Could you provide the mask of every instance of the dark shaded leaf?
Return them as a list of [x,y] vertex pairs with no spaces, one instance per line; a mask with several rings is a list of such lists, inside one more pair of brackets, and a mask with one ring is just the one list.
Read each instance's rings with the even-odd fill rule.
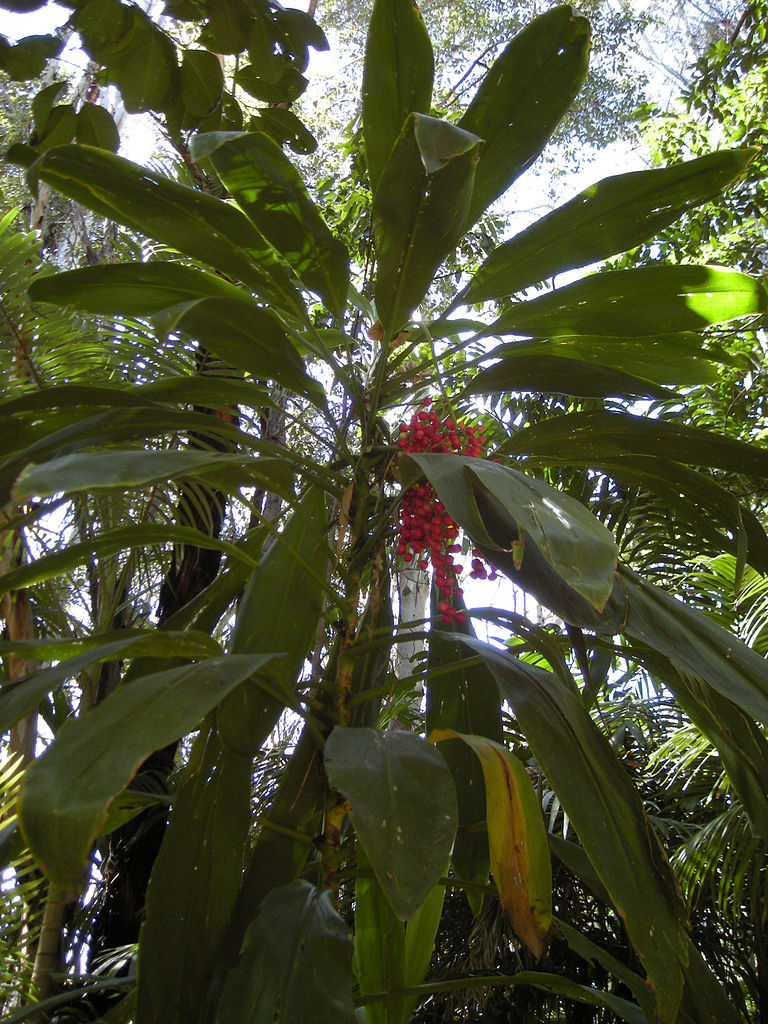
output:
[[305,881],[297,881],[272,891],[265,899],[245,938],[240,965],[231,972],[223,993],[216,1019],[217,1024],[305,1024],[309,1020],[321,1024],[357,1024],[352,1002],[352,936],[345,923],[333,907],[329,891],[321,892]]
[[54,35],[33,35],[21,39],[15,44],[11,44],[4,36],[0,36],[0,67],[13,81],[25,81],[35,78],[41,74],[47,61],[57,56],[63,47],[63,41]]
[[22,146],[14,146],[8,155],[9,159],[30,168],[33,178],[40,178],[65,195],[104,216],[213,266],[250,287],[260,297],[305,318],[306,311],[285,264],[246,218],[236,208],[199,191],[176,183],[159,174],[115,155],[88,146],[62,146],[49,151],[37,160],[35,152]]
[[466,226],[473,224],[493,201],[506,191],[516,179],[538,157],[581,86],[587,70],[590,36],[589,24],[585,18],[575,16],[569,6],[560,6],[535,19],[512,40],[484,77],[475,96],[459,122],[460,127],[485,140],[475,178]]
[[220,104],[224,85],[224,78],[221,63],[215,53],[199,48],[185,51],[182,63],[180,77],[180,91],[185,110],[194,117],[206,117]]
[[111,115],[106,109],[93,103],[84,103],[78,111],[76,116],[75,137],[78,143],[116,152],[119,146],[119,132]]
[[325,744],[325,763],[330,783],[345,795],[351,806],[350,817],[397,919],[404,921],[412,918],[432,890],[446,868],[455,835],[457,820],[456,796],[448,766],[436,749],[420,737],[411,733],[336,726]]

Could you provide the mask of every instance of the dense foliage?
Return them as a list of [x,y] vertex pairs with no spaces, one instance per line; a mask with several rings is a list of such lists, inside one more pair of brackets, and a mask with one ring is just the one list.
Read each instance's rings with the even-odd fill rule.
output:
[[[32,220],[60,266],[62,244],[49,212],[62,203],[87,240],[81,265],[55,274],[12,210],[0,222],[3,388],[1,437],[3,654],[0,727],[9,756],[0,776],[3,1008],[9,1020],[216,1022],[598,1021],[747,1022],[768,1014],[767,880],[768,799],[765,480],[768,476],[760,369],[768,295],[762,282],[764,162],[751,100],[764,94],[765,5],[751,4],[732,39],[708,53],[688,94],[689,106],[734,129],[714,153],[687,127],[656,127],[661,167],[605,179],[501,244],[471,231],[556,134],[587,76],[590,23],[568,7],[553,7],[511,36],[469,95],[438,105],[432,41],[411,0],[375,0],[366,35],[360,140],[348,181],[309,188],[299,167],[315,140],[289,106],[304,92],[309,49],[327,45],[311,17],[263,0],[169,0],[159,20],[132,3],[70,0],[70,25],[91,61],[79,86],[44,80],[30,101],[35,128],[6,157],[26,172]],[[152,113],[179,164],[147,167],[118,156],[119,122],[102,103],[114,85],[128,111]],[[0,63],[15,82],[32,82],[64,45],[60,34],[0,45]],[[407,580],[431,594],[423,615],[398,594]]]

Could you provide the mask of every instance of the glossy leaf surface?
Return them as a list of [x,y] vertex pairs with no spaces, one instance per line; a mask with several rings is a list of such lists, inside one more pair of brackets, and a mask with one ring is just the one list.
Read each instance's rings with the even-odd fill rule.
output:
[[739,272],[716,267],[680,265],[657,265],[636,269],[594,274],[527,302],[515,304],[488,328],[488,335],[511,334],[554,337],[579,334],[630,337],[702,330],[708,326],[768,311],[768,292],[759,281]]
[[613,537],[580,503],[538,480],[506,467],[476,459],[452,455],[432,454],[416,454],[408,457],[421,469],[435,488],[452,517],[463,526],[475,542],[490,549],[510,552],[518,568],[526,558],[526,535],[530,537],[545,560],[569,585],[597,608],[604,606],[612,590],[617,551]]
[[635,172],[609,177],[589,187],[563,206],[537,221],[533,225],[495,249],[486,260],[462,294],[462,301],[469,304],[513,294],[565,271],[601,261],[632,248],[651,237],[691,208],[711,198],[745,170],[756,154],[754,148],[719,152],[669,167]]
[[332,785],[341,791],[351,805],[350,817],[365,848],[377,878],[397,918],[403,922],[412,918],[432,890],[445,869],[453,843],[457,824],[456,796],[448,766],[436,749],[414,733],[336,727],[328,739],[325,749],[326,770]]

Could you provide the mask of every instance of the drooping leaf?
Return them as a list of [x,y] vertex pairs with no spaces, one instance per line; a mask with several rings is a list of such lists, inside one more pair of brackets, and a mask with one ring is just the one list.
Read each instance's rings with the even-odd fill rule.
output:
[[466,226],[473,224],[490,204],[504,192],[538,157],[581,86],[587,70],[590,35],[587,19],[575,15],[569,6],[560,6],[535,19],[514,37],[483,79],[475,96],[459,122],[460,127],[485,140],[477,170]]
[[192,152],[195,159],[208,157],[222,181],[249,218],[284,257],[305,285],[318,293],[335,316],[341,318],[347,297],[349,261],[345,246],[333,235],[309,196],[300,174],[278,145],[265,134],[210,133],[193,139]]
[[221,64],[216,54],[204,49],[189,49],[184,54],[180,75],[180,91],[185,110],[194,117],[206,117],[220,104],[224,85],[224,77]]
[[[466,653],[459,641],[449,639],[449,633],[458,632],[474,635],[470,623],[454,624],[430,632],[426,686],[426,732],[429,736],[436,728],[487,737],[500,743],[502,739],[501,707],[498,686],[484,663],[466,664]],[[451,859],[456,878],[482,885],[487,883],[490,864],[487,829],[482,828],[487,819],[485,789],[481,765],[468,746],[459,740],[445,740],[440,749],[451,771],[457,795],[459,823]],[[469,887],[465,891],[474,913],[480,913],[483,891]],[[431,598],[431,613],[434,620],[438,617],[438,591],[433,587]]]
[[[257,680],[247,683],[223,702],[218,712],[218,729],[223,742],[244,757],[252,757],[271,731],[281,711],[295,702],[298,677],[316,632],[321,613],[330,551],[326,542],[327,517],[324,492],[313,485],[297,504],[283,531],[269,549],[252,575],[239,606],[237,618],[231,639],[231,650],[236,654],[257,653],[271,647],[286,652],[285,656],[266,667]],[[274,696],[265,693],[259,682],[267,686]]]
[[432,890],[447,864],[456,830],[457,818],[456,797],[449,769],[440,754],[422,738],[412,733],[382,731],[375,729],[336,727],[326,742],[325,753],[326,770],[332,785],[341,791],[351,805],[350,816],[379,881],[397,918],[402,921],[412,918]]
[[117,690],[84,717],[66,722],[51,746],[26,771],[19,806],[19,819],[27,843],[50,880],[65,892],[77,893],[83,881],[91,846],[103,828],[111,801],[127,785],[146,756],[189,732],[231,691],[275,656],[261,652],[257,655],[228,655],[142,677]]
[[[124,28],[119,42],[111,48],[106,61],[108,77],[118,85],[126,110],[131,113],[163,109],[164,101],[177,71],[176,50],[170,39],[140,7],[127,7],[127,23]],[[77,23],[77,11],[72,19]]]
[[457,733],[451,729],[434,731],[430,736],[432,743],[446,739],[460,739],[473,750],[481,763],[485,782],[488,835],[492,871],[503,909],[509,918],[517,936],[539,961],[545,950],[552,919],[552,877],[547,838],[540,802],[524,767],[505,747],[485,737]]
[[517,568],[524,563],[531,538],[540,554],[567,584],[598,608],[603,607],[611,593],[618,549],[612,536],[580,503],[540,481],[512,469],[482,460],[452,455],[432,454],[417,454],[408,456],[429,479],[452,517],[463,526],[475,542],[490,549],[511,553]]
[[379,266],[375,294],[379,316],[391,338],[403,327],[431,284],[436,269],[458,242],[464,227],[481,140],[456,126],[419,113],[408,115],[381,175],[373,207],[374,229]]
[[629,337],[701,330],[708,326],[768,311],[768,291],[759,281],[739,272],[718,267],[682,265],[654,265],[635,269],[593,274],[527,302],[515,303],[486,330],[489,335],[513,334],[543,336],[599,335]]
[[640,171],[609,177],[593,185],[516,236],[496,247],[461,295],[461,303],[470,304],[513,294],[565,271],[601,261],[635,246],[648,239],[691,208],[713,197],[745,170],[757,153],[754,149],[739,149],[714,153],[666,168]]
[[384,167],[407,116],[413,112],[429,112],[431,104],[434,61],[431,43],[418,7],[412,0],[375,0],[368,30],[363,77],[363,95],[362,118],[370,183],[375,194]]
[[[84,103],[78,111],[76,116],[75,137],[78,143],[110,151],[115,153],[119,146],[119,133],[111,114],[105,108],[93,103]],[[72,141],[70,135],[70,139],[62,140],[64,142]]]
[[194,189],[178,184],[151,170],[99,149],[79,145],[56,147],[38,159],[35,152],[22,146],[11,147],[8,159],[31,169],[32,177],[42,179],[63,194],[102,215],[213,266],[247,285],[262,298],[305,319],[306,310],[283,261],[245,216],[232,206]]
[[214,729],[200,735],[175,795],[170,822],[153,868],[147,893],[146,912],[139,948],[138,1019],[163,1021],[167,1024],[183,1024],[195,1018],[204,1002],[240,884],[251,819],[251,763],[220,746]]
[[625,924],[627,932],[645,967],[661,1023],[672,1024],[676,1019],[688,961],[687,913],[677,883],[658,839],[648,821],[639,796],[614,753],[585,710],[577,690],[568,687],[551,674],[469,637],[462,641],[483,657],[497,680],[540,764]]
[[13,81],[25,81],[35,78],[41,74],[45,66],[46,61],[57,56],[63,47],[63,40],[54,35],[32,35],[21,39],[15,44],[11,44],[4,36],[0,36],[0,67]]
[[334,908],[328,891],[321,892],[308,882],[300,880],[274,890],[266,897],[246,936],[240,963],[230,974],[220,1002],[216,1024],[305,1024],[310,1020],[320,1024],[357,1024],[352,1002],[352,936],[345,923]]

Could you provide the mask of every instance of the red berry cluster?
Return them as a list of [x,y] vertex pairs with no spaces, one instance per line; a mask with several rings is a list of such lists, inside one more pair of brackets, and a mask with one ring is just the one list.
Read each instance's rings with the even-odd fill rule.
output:
[[[438,608],[445,623],[466,621],[464,613],[455,609],[451,600],[463,593],[456,580],[463,568],[455,563],[454,556],[461,552],[461,545],[457,543],[459,528],[435,493],[431,484],[425,481],[411,488],[405,495],[400,511],[400,528],[397,552],[406,564],[416,563],[419,569],[426,570],[431,562],[435,583],[443,597]],[[406,453],[454,453],[472,457],[480,456],[484,445],[483,426],[471,427],[450,418],[441,419],[430,408],[432,400],[428,398],[409,422],[400,424],[398,446]],[[486,566],[479,551],[474,549],[470,577],[478,579],[496,579],[496,570]]]

